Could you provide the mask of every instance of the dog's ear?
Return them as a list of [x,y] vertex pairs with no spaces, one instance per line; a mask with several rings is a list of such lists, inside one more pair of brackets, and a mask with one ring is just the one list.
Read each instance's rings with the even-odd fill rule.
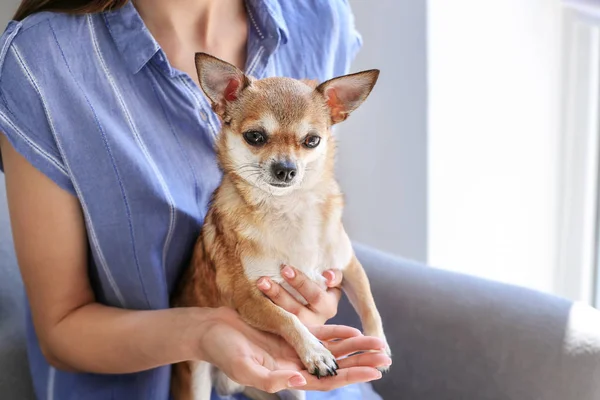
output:
[[324,96],[330,111],[332,125],[346,120],[349,114],[360,106],[368,96],[376,83],[379,75],[379,70],[369,70],[357,73],[334,78],[319,85],[316,90]]
[[201,88],[210,100],[212,104],[213,109],[219,116],[223,117],[226,103],[237,100],[241,92],[250,84],[250,80],[243,72],[233,65],[205,53],[195,53],[195,63]]

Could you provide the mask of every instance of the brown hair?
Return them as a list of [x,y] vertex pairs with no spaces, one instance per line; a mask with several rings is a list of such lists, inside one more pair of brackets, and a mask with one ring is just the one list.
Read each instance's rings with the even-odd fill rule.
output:
[[19,21],[34,13],[42,11],[53,11],[74,14],[95,13],[123,7],[129,0],[23,0],[12,19]]

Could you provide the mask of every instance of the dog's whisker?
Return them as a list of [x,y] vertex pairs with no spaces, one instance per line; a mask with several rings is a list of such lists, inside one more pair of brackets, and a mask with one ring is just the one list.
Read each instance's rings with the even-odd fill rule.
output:
[[236,170],[237,172],[254,171],[258,171],[261,169],[257,168],[248,166],[249,167],[243,167],[239,168]]

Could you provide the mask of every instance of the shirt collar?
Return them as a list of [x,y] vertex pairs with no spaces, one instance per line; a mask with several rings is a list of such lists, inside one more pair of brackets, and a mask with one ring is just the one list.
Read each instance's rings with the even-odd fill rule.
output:
[[[105,21],[117,48],[130,69],[134,74],[139,72],[154,56],[161,48],[147,28],[131,1],[121,8],[104,13]],[[288,38],[288,29],[282,14],[281,7],[277,0],[246,0],[251,27],[256,30],[262,40],[276,41],[285,44]]]
[[140,71],[161,48],[149,31],[132,3],[128,2],[125,6],[119,9],[104,13],[106,24],[115,43],[118,50],[130,69],[134,74]]
[[276,0],[246,0],[249,12],[250,23],[254,25],[254,29],[258,30],[263,36],[263,40],[275,38],[279,40],[280,39],[283,44],[287,43],[289,33],[287,25],[283,16],[280,3]]

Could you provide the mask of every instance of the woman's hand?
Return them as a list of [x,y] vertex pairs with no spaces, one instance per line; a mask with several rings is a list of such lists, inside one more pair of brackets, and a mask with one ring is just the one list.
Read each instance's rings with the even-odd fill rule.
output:
[[[293,348],[280,337],[257,330],[244,323],[236,312],[227,308],[214,309],[203,325],[207,327],[200,340],[202,359],[216,366],[234,381],[246,386],[250,386],[271,393],[290,388],[305,390],[329,391],[353,383],[367,382],[381,378],[381,373],[375,368],[390,365],[392,360],[380,351],[385,344],[378,338],[362,336],[358,330],[344,326],[327,325],[309,328],[314,335],[327,347],[338,360],[339,367],[337,376],[318,379],[307,372]],[[361,351],[378,351],[347,357],[348,355]]]
[[301,272],[290,266],[285,266],[282,270],[282,275],[288,284],[295,289],[309,302],[306,306],[302,304],[281,286],[266,277],[261,278],[257,283],[259,289],[276,304],[291,313],[296,315],[305,325],[322,325],[337,314],[338,305],[341,295],[340,285],[343,277],[342,272],[338,270],[328,270],[322,275],[326,278],[327,290],[323,290],[320,286]]

